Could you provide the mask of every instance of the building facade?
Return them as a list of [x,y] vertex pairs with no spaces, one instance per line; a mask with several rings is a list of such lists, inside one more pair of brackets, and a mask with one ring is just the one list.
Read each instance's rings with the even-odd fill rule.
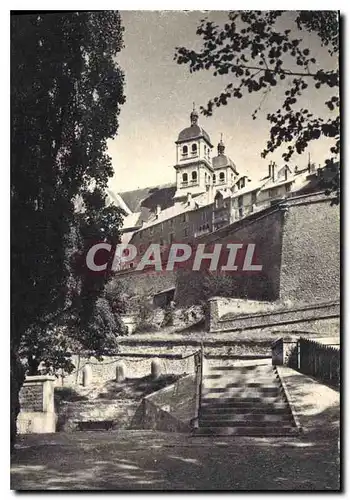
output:
[[[306,186],[317,174],[315,167],[310,164],[305,168],[292,170],[287,166],[279,167],[274,163],[270,163],[267,175],[254,182],[244,173],[240,174],[234,162],[225,152],[225,147],[222,136],[217,146],[216,156],[213,156],[213,147],[209,134],[198,123],[200,118],[194,108],[190,115],[190,126],[183,129],[175,142],[175,165],[176,181],[174,185],[149,189],[149,196],[144,197],[136,207],[129,209],[124,221],[122,242],[138,246],[140,256],[151,243],[157,243],[165,247],[174,242],[193,242],[199,237],[213,232],[242,219],[252,213],[259,211],[295,194]],[[130,207],[132,192],[119,194],[124,203]]]

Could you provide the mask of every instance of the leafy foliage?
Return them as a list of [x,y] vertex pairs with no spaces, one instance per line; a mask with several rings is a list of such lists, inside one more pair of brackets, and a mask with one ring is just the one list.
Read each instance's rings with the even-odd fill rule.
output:
[[98,351],[110,345],[112,333],[118,332],[118,310],[112,312],[103,294],[110,275],[92,276],[77,266],[77,254],[83,254],[92,240],[119,242],[122,211],[115,206],[105,206],[105,189],[113,171],[111,160],[107,153],[107,140],[117,134],[119,109],[125,100],[123,92],[124,77],[115,59],[122,46],[122,29],[119,13],[108,11],[18,15],[11,16],[11,117],[12,124],[11,159],[11,201],[12,215],[11,248],[12,256],[11,289],[12,348],[16,351],[21,343],[21,352],[26,355],[33,371],[39,360],[52,369],[60,367],[70,369],[69,354],[74,347],[79,346]]
[[[222,28],[204,18],[197,30],[197,34],[202,37],[203,45],[200,51],[177,47],[175,57],[178,64],[189,64],[190,73],[204,69],[213,71],[213,75],[229,75],[231,80],[220,94],[209,101],[206,107],[201,107],[202,114],[209,116],[213,113],[214,106],[226,105],[231,98],[241,99],[245,95],[256,92],[262,93],[261,103],[251,116],[255,119],[265,98],[274,87],[284,85],[284,80],[288,80],[289,85],[286,89],[283,101],[278,103],[276,111],[267,115],[267,119],[270,123],[270,137],[261,156],[265,157],[281,146],[288,145],[282,156],[287,163],[295,153],[303,153],[311,141],[318,139],[322,136],[332,139],[328,164],[334,165],[338,159],[340,150],[339,79],[338,68],[329,70],[321,67],[321,62],[303,42],[303,39],[292,34],[297,29],[315,33],[318,37],[320,46],[326,46],[330,57],[337,57],[339,49],[338,22],[338,13],[334,11],[303,11],[294,13],[288,12],[287,18],[284,11],[230,11],[228,15],[228,21]],[[328,89],[329,96],[325,104],[325,111],[317,116],[308,109],[299,105],[299,99],[307,89],[313,88],[317,91],[320,87]],[[339,190],[339,175],[335,174],[327,185],[330,192]],[[286,24],[286,19],[291,25],[290,29],[282,29]]]

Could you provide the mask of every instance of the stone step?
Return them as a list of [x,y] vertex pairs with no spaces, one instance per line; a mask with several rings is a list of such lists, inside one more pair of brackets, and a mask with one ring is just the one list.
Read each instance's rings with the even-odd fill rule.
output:
[[269,376],[267,375],[276,375],[276,371],[269,366],[265,366],[255,367],[252,370],[248,367],[241,367],[223,366],[219,367],[215,366],[213,367],[209,367],[209,369],[204,368],[204,375],[219,374],[223,376],[227,375],[228,376],[242,376],[249,377],[254,376],[257,374]]
[[242,414],[252,413],[255,414],[283,414],[287,412],[290,413],[289,407],[287,403],[281,403],[271,406],[266,407],[262,407],[246,406],[248,407],[241,406],[217,405],[202,405],[200,410],[201,414],[219,413]]
[[205,375],[203,378],[203,384],[212,384],[220,382],[227,382],[232,387],[241,387],[244,385],[250,387],[258,387],[266,385],[269,386],[277,385],[281,385],[279,379],[276,377],[257,377],[256,380],[251,377],[245,380],[238,379],[236,382],[234,377],[217,377],[209,375]]
[[230,406],[238,404],[241,405],[247,403],[249,405],[258,403],[258,406],[269,406],[271,403],[284,402],[287,400],[281,395],[279,398],[271,397],[273,398],[265,397],[264,398],[258,397],[230,397],[222,396],[215,394],[210,394],[210,393],[206,395],[202,395],[201,402],[202,405],[211,404],[229,403]]
[[264,398],[264,395],[279,395],[283,391],[282,387],[231,387],[228,386],[224,387],[202,387],[202,394],[213,393],[221,393],[228,392],[234,395],[249,394],[260,395]]
[[273,422],[269,421],[254,421],[250,420],[242,421],[244,420],[238,421],[230,419],[226,420],[212,420],[200,419],[199,422],[199,427],[253,427],[251,426],[258,427],[273,427],[277,426],[282,425],[282,427],[288,426],[292,426],[293,422],[283,421],[277,421]]
[[225,402],[232,401],[232,404],[236,404],[240,405],[248,403],[249,404],[254,404],[266,406],[272,404],[285,400],[284,396],[285,395],[281,394],[277,397],[274,396],[270,397],[265,396],[263,397],[250,396],[244,397],[235,397],[230,393],[210,393],[210,392],[203,395],[202,400],[202,404],[207,404],[213,401],[220,401]]
[[193,436],[212,436],[216,435],[227,436],[250,436],[263,437],[286,436],[294,436],[299,434],[297,428],[288,426],[268,427],[262,427],[253,426],[249,427],[200,427],[193,430]]
[[262,422],[274,422],[287,421],[293,422],[292,414],[287,412],[264,414],[266,413],[256,413],[252,412],[246,413],[237,413],[227,412],[217,413],[211,412],[207,413],[201,412],[200,415],[200,422],[215,421],[247,422],[251,421]]
[[213,384],[222,383],[223,385],[227,383],[234,384],[232,385],[238,387],[244,385],[249,385],[254,384],[251,386],[258,385],[272,385],[276,384],[280,385],[280,381],[279,381],[278,377],[273,377],[272,375],[268,377],[236,377],[225,376],[217,375],[219,376],[211,375],[204,375],[203,378],[203,384]]

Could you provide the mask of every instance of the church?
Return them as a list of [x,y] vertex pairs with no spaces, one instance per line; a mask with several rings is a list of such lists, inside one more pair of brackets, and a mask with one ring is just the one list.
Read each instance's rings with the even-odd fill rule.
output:
[[308,164],[305,168],[295,167],[293,171],[288,165],[279,168],[272,161],[265,176],[254,183],[245,173],[240,173],[234,162],[226,153],[222,135],[215,150],[209,134],[199,123],[199,115],[194,106],[189,117],[189,125],[179,132],[175,141],[175,183],[118,193],[108,192],[108,202],[121,207],[125,213],[122,231],[122,243],[132,243],[142,249],[153,243],[168,245],[174,242],[192,242],[197,238],[240,220],[296,193],[305,194],[311,189],[317,175],[315,165]]

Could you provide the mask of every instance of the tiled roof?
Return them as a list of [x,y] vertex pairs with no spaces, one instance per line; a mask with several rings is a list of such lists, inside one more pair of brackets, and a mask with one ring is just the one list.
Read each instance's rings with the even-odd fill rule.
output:
[[160,205],[162,209],[169,207],[173,204],[173,197],[176,190],[176,184],[165,184],[167,185],[148,187],[125,192],[120,192],[119,195],[132,212],[141,212],[143,207],[147,210],[155,211],[157,205]]
[[161,211],[159,215],[152,214],[151,218],[142,226],[142,230],[149,227],[172,218],[182,213],[196,210],[196,209],[208,204],[208,198],[207,193],[203,193],[205,194],[195,197],[193,197],[190,204],[186,203],[188,202],[178,203],[166,209]]

